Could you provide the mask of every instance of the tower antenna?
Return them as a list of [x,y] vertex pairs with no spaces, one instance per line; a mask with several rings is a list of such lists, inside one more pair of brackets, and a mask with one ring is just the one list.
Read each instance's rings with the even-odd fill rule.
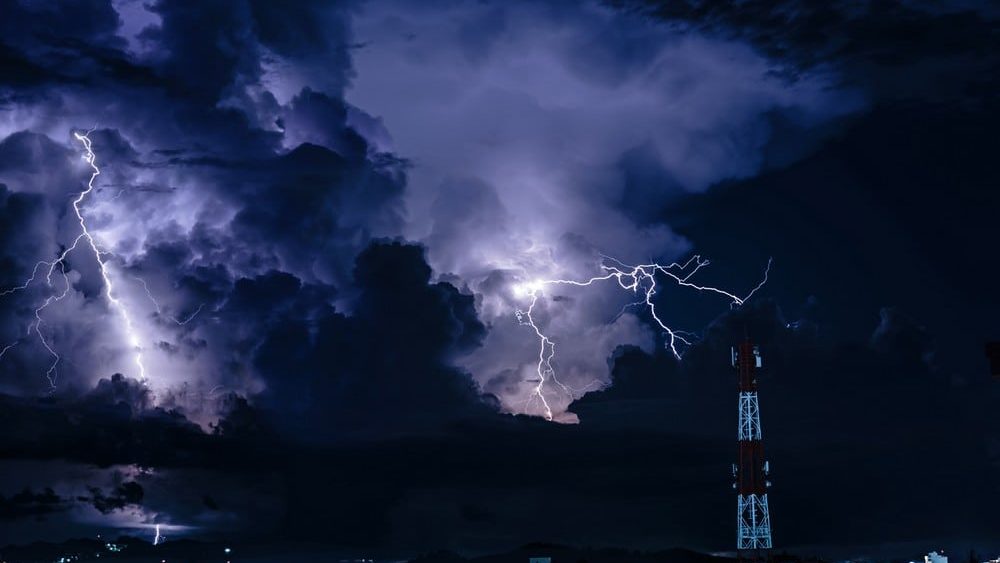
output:
[[767,478],[769,473],[769,462],[764,459],[759,409],[756,370],[763,366],[759,350],[747,336],[739,346],[731,348],[731,364],[737,369],[739,396],[738,463],[733,465],[734,487],[737,492],[737,547],[739,560],[761,561],[765,559],[768,551],[773,547],[767,490],[771,484]]

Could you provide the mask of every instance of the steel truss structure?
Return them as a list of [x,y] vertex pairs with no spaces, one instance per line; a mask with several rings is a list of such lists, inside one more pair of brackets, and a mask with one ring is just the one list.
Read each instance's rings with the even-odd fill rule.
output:
[[756,371],[762,364],[759,349],[747,338],[743,343],[732,349],[731,360],[738,373],[739,400],[738,447],[738,463],[733,465],[734,487],[737,491],[737,547],[740,558],[764,559],[766,550],[772,549],[772,535],[767,490],[771,484],[768,479],[769,463],[764,459],[757,386]]

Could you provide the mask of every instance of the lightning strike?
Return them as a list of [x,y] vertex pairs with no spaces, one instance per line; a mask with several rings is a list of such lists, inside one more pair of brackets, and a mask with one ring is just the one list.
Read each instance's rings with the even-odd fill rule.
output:
[[161,535],[160,524],[155,524],[155,535],[153,541],[154,546],[158,545],[164,541],[165,537]]
[[4,358],[3,357],[6,353],[8,351],[16,346],[16,341],[15,343],[9,344],[4,346],[3,349],[0,349],[0,358]]
[[538,378],[525,404],[525,410],[535,402],[540,403],[546,419],[551,421],[553,417],[552,409],[546,396],[546,383],[550,381],[560,389],[574,398],[581,392],[594,385],[596,381],[581,389],[574,389],[560,382],[551,363],[555,355],[555,342],[543,333],[533,318],[532,314],[544,287],[552,285],[565,285],[583,287],[614,279],[621,288],[641,296],[639,300],[625,305],[615,317],[615,320],[632,307],[645,306],[656,323],[663,331],[666,337],[665,345],[677,359],[681,359],[680,346],[691,346],[696,336],[692,333],[672,328],[660,318],[653,299],[657,291],[657,273],[666,276],[678,286],[718,295],[727,299],[731,307],[740,307],[767,283],[772,262],[769,258],[762,280],[743,297],[738,297],[735,293],[712,286],[700,285],[690,281],[697,272],[711,263],[696,254],[683,264],[675,262],[665,266],[657,263],[630,265],[608,256],[601,255],[606,262],[600,266],[603,274],[584,280],[559,279],[535,280],[515,285],[513,289],[515,296],[530,299],[528,308],[515,310],[515,315],[519,323],[532,328],[540,342],[540,347],[536,371]]
[[[73,132],[74,138],[82,144],[84,149],[83,160],[90,166],[92,171],[85,189],[78,193],[72,203],[72,207],[80,226],[80,232],[69,246],[64,249],[54,261],[38,261],[33,268],[30,276],[20,285],[9,288],[0,292],[1,297],[25,290],[44,272],[45,283],[49,288],[53,288],[52,276],[58,272],[63,280],[61,293],[48,295],[34,311],[35,320],[28,326],[26,336],[36,334],[41,344],[53,358],[45,374],[52,390],[56,389],[56,381],[58,377],[58,367],[61,357],[46,338],[42,330],[44,323],[42,313],[53,303],[61,301],[69,292],[71,285],[66,270],[66,259],[84,241],[98,264],[104,287],[104,293],[108,301],[118,312],[122,320],[128,343],[135,352],[134,361],[136,365],[140,381],[145,382],[146,376],[140,343],[127,308],[115,295],[113,282],[106,263],[102,257],[109,253],[101,250],[99,245],[89,230],[81,208],[83,203],[94,190],[94,182],[101,172],[96,163],[96,158],[89,135],[92,129],[86,133]],[[0,354],[0,359],[9,350],[19,343],[21,339],[4,347]]]
[[162,318],[166,318],[179,326],[184,326],[193,320],[202,310],[204,306],[204,303],[199,304],[196,310],[183,319],[179,319],[176,317],[169,315],[164,315],[161,307],[157,299],[152,294],[145,279],[133,275],[132,278],[138,281],[142,286],[149,300],[153,303],[157,316]]

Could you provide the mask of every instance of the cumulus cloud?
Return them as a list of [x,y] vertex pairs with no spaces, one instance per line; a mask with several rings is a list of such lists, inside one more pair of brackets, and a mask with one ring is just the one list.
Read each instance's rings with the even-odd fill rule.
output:
[[[682,193],[701,191],[721,180],[747,176],[762,169],[774,119],[804,127],[824,123],[860,108],[861,99],[818,70],[788,78],[776,64],[742,43],[705,37],[591,3],[571,12],[527,4],[491,6],[375,4],[334,8],[307,2],[276,12],[263,1],[201,12],[170,3],[118,2],[78,14],[80,22],[52,13],[54,29],[76,42],[67,46],[39,33],[10,29],[8,64],[37,70],[26,83],[8,85],[0,179],[19,197],[41,194],[46,202],[31,225],[20,225],[14,245],[36,236],[39,244],[4,251],[13,265],[6,288],[18,283],[38,260],[51,260],[79,231],[65,198],[80,189],[87,170],[68,131],[98,125],[91,134],[102,173],[83,207],[122,301],[130,310],[157,399],[208,423],[220,392],[262,393],[271,385],[253,366],[257,322],[226,308],[240,281],[285,272],[346,313],[359,293],[350,271],[354,258],[373,238],[401,235],[424,242],[435,275],[477,295],[478,314],[489,328],[483,346],[455,359],[512,412],[527,393],[535,341],[511,316],[524,302],[510,292],[509,283],[531,278],[592,276],[605,253],[630,262],[674,259],[691,250],[689,243],[655,218],[655,211]],[[95,260],[78,252],[71,255],[70,293],[44,313],[44,337],[74,361],[60,363],[59,378],[84,388],[108,373],[137,370],[120,314],[97,297],[102,285]],[[539,305],[539,314],[567,359],[559,368],[572,388],[595,389],[607,381],[606,357],[619,343],[655,347],[657,335],[630,312],[617,317],[628,296],[598,290]],[[6,369],[39,374],[54,360],[37,339],[23,337],[34,311],[26,306],[60,289],[40,287],[13,306],[6,342],[19,344]],[[46,380],[21,378],[7,389],[43,389]],[[25,20],[37,21],[31,7],[17,5]],[[85,333],[68,328],[82,318],[90,324]],[[554,398],[563,407],[573,396]]]
[[[685,193],[700,192],[720,181],[753,175],[764,168],[776,119],[804,129],[827,123],[864,107],[862,95],[838,85],[836,75],[819,69],[792,74],[745,43],[703,36],[682,26],[669,26],[645,15],[588,2],[571,11],[531,3],[475,4],[390,2],[365,5],[354,20],[355,34],[363,44],[353,56],[357,74],[346,96],[381,118],[393,136],[395,150],[414,164],[409,172],[407,236],[427,242],[430,263],[440,275],[454,274],[481,297],[480,312],[493,328],[484,348],[466,363],[480,383],[531,377],[532,338],[518,338],[512,312],[526,304],[512,299],[493,283],[500,277],[528,279],[560,277],[588,278],[598,272],[601,252],[631,263],[674,260],[692,250],[690,243],[653,217],[666,205]],[[551,331],[566,351],[560,367],[574,387],[607,381],[605,359],[619,343],[652,346],[652,336],[629,314],[618,323],[608,324],[629,296],[589,295],[552,305]],[[517,412],[528,388],[525,384],[519,392],[502,394],[506,407]],[[587,351],[573,346],[572,342],[590,342]]]
[[[101,174],[81,206],[114,286],[113,294],[128,310],[156,402],[182,410],[202,423],[213,422],[216,399],[226,392],[257,394],[268,386],[250,365],[259,327],[269,316],[233,312],[241,281],[284,272],[329,303],[341,295],[340,308],[349,309],[352,260],[374,237],[399,234],[406,163],[373,147],[348,121],[377,136],[376,121],[342,101],[341,92],[351,75],[348,12],[309,2],[275,13],[266,2],[248,2],[202,13],[173,3],[71,3],[57,10],[16,3],[5,23],[6,70],[37,70],[1,87],[5,110],[0,127],[0,178],[5,219],[2,233],[3,289],[15,288],[30,276],[39,261],[52,261],[82,232],[69,202],[84,188],[90,170],[70,132],[89,129]],[[3,389],[12,392],[41,392],[49,385],[44,375],[54,361],[58,392],[77,393],[113,372],[139,375],[121,311],[109,304],[97,259],[80,247],[48,278],[46,267],[28,288],[3,297],[4,337]],[[35,318],[35,307],[57,296],[56,300]],[[282,68],[294,68],[296,80],[283,78]],[[20,18],[24,26],[7,25]]]

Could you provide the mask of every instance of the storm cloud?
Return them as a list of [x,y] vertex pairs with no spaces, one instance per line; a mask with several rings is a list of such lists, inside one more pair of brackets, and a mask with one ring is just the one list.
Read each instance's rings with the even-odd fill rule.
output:
[[[769,165],[768,149],[778,121],[801,129],[799,143],[808,146],[823,136],[824,126],[865,107],[865,94],[840,83],[835,71],[820,69],[791,73],[783,62],[765,57],[745,43],[699,36],[634,13],[588,2],[576,10],[526,3],[488,5],[390,2],[364,5],[353,26],[364,46],[353,57],[358,74],[346,97],[378,114],[393,137],[394,149],[415,163],[408,176],[406,235],[427,242],[429,262],[437,271],[455,275],[482,297],[480,312],[493,328],[484,346],[465,363],[481,385],[500,393],[507,408],[518,411],[532,384],[497,385],[496,381],[532,379],[531,355],[513,355],[511,350],[530,348],[532,335],[510,320],[513,309],[527,307],[500,284],[542,278],[586,279],[600,273],[601,254],[631,263],[670,262],[693,250],[690,242],[653,216],[672,201],[721,181],[753,175]],[[607,379],[605,360],[617,344],[628,343],[651,349],[655,340],[629,312],[609,324],[630,296],[597,286],[561,304],[546,325],[547,334],[565,345],[558,359],[568,385],[579,388],[603,384]],[[764,262],[738,280],[747,289],[763,270]],[[698,321],[674,318],[686,329],[696,329]],[[562,410],[572,397],[553,397]]]
[[[657,2],[290,2],[186,3],[136,0],[40,2],[6,4],[0,23],[0,518],[0,543],[92,535],[113,529],[151,538],[157,524],[167,536],[318,542],[400,558],[440,548],[476,553],[539,540],[659,549],[679,545],[714,551],[730,549],[735,392],[727,348],[749,333],[764,351],[761,399],[769,455],[775,467],[774,514],[778,543],[805,552],[851,557],[989,540],[995,529],[1000,436],[979,347],[1000,316],[997,298],[995,131],[997,127],[995,10],[974,5]],[[556,347],[552,365],[567,388],[547,388],[556,424],[529,398],[538,380],[539,338],[516,315],[531,303],[522,284],[557,278],[589,279],[611,260],[638,263],[684,261],[697,252],[713,259],[696,280],[742,295],[757,286],[773,256],[767,284],[744,306],[659,279],[656,311],[692,341],[678,360],[637,295],[609,280],[586,287],[544,287],[531,312]],[[72,202],[86,188],[91,169],[75,133],[89,135],[100,174],[79,206],[99,255],[84,244],[53,263],[82,233]],[[929,487],[939,513],[918,502],[920,487]]]

